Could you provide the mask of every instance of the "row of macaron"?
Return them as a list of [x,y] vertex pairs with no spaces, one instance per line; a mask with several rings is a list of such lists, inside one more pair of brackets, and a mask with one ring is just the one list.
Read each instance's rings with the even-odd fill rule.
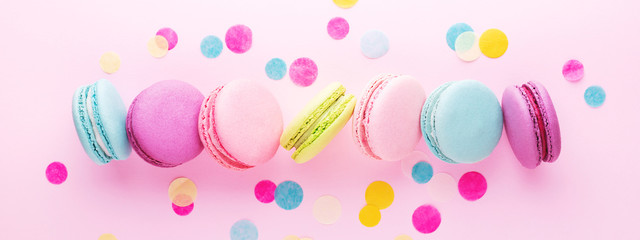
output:
[[559,124],[552,101],[546,89],[537,81],[506,87],[502,97],[502,106],[493,92],[483,83],[473,80],[451,81],[440,86],[427,97],[419,81],[408,75],[381,74],[371,80],[359,99],[348,93],[343,85],[337,82],[331,83],[310,100],[307,104],[284,129],[281,108],[272,93],[259,84],[251,81],[232,81],[218,87],[207,96],[188,83],[176,80],[161,81],[150,86],[137,95],[127,110],[117,90],[109,81],[102,79],[90,85],[79,87],[74,94],[72,105],[73,119],[80,142],[90,158],[99,164],[128,158],[132,148],[145,161],[159,167],[175,167],[193,159],[204,149],[223,166],[235,170],[249,169],[269,161],[275,154],[279,145],[288,150],[294,149],[292,159],[299,164],[308,161],[321,152],[352,118],[352,134],[354,141],[363,154],[373,159],[392,161],[401,159],[413,151],[422,136],[431,151],[437,158],[449,163],[475,163],[489,156],[502,136],[503,125],[516,158],[527,168],[534,168],[543,162],[554,162],[560,154],[561,142]]

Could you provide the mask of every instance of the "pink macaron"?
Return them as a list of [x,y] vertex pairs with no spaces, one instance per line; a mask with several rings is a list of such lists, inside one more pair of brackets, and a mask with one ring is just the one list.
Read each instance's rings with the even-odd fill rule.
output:
[[198,120],[198,129],[200,138],[206,149],[222,166],[236,170],[244,170],[264,163],[271,159],[277,151],[283,127],[282,113],[279,105],[274,96],[265,88],[255,82],[247,81],[232,81],[215,89],[202,103]]
[[198,156],[203,148],[198,135],[197,123],[200,106],[204,98],[203,94],[190,84],[176,80],[166,80],[154,84],[141,92],[133,101],[127,114],[126,125],[127,136],[133,148],[141,158],[153,165],[160,167],[174,167],[182,164]]
[[528,82],[519,86],[518,85],[507,87],[503,93],[502,104],[505,130],[514,154],[524,167],[532,169],[537,167],[542,162],[553,162],[557,160],[561,150],[561,137],[559,124],[553,103],[547,91],[542,84],[535,82]]
[[378,160],[398,160],[412,152],[421,137],[420,122],[421,111],[426,95],[420,83],[411,76],[401,75],[382,74],[373,78],[365,89],[355,108],[352,131],[354,140],[365,155]]

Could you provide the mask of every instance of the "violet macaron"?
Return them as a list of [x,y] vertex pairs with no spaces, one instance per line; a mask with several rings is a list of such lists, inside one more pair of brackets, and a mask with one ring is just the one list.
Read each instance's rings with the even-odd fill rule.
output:
[[174,167],[182,164],[198,156],[203,148],[199,138],[197,125],[200,106],[204,98],[203,94],[190,84],[176,80],[166,80],[154,84],[141,92],[133,101],[129,109],[126,121],[127,134],[133,148],[141,158],[153,165],[160,167]]
[[561,137],[559,124],[553,103],[547,91],[541,83],[531,81],[524,84],[507,87],[503,93],[502,102],[505,130],[512,149],[516,157],[524,167],[532,169],[537,167],[541,162],[553,162],[557,160],[561,150]]

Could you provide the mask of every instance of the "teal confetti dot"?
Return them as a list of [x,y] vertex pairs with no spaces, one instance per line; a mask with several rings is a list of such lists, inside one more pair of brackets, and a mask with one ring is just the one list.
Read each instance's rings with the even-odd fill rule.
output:
[[455,51],[457,49],[456,48],[455,44],[456,40],[461,33],[469,31],[473,32],[473,30],[468,24],[464,23],[456,23],[449,28],[446,35],[446,40],[448,45],[451,49]]
[[599,86],[594,86],[587,88],[584,94],[584,98],[587,104],[592,107],[597,108],[595,107],[600,107],[604,102],[606,98],[606,94],[603,88]]
[[425,161],[420,161],[413,166],[412,171],[412,177],[415,182],[419,184],[424,184],[428,182],[429,182],[433,175],[433,169],[431,165]]
[[283,209],[287,210],[291,210],[297,208],[301,203],[303,199],[303,191],[299,184],[295,182],[291,181],[287,181],[280,183],[277,187],[275,191],[275,200],[277,205]]
[[212,35],[209,35],[204,38],[201,42],[200,48],[203,55],[208,58],[215,58],[219,56],[223,48],[223,44],[221,40],[217,37]]
[[257,240],[258,238],[258,232],[257,228],[251,221],[247,220],[240,220],[233,224],[231,228],[230,233],[230,239],[233,240]]
[[372,30],[367,32],[362,36],[360,44],[361,50],[363,54],[368,58],[372,59],[379,58],[383,56],[388,52],[389,48],[389,41],[387,37],[383,32],[376,30]]
[[285,62],[282,59],[278,58],[273,58],[266,64],[265,71],[268,77],[273,80],[279,80],[283,78],[286,74],[287,70],[287,66]]

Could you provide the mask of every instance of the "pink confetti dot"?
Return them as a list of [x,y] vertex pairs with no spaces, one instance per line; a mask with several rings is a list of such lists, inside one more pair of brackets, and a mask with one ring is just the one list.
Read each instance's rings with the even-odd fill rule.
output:
[[487,187],[487,183],[485,177],[481,174],[477,172],[473,171],[472,172],[468,172],[463,175],[460,179],[458,183],[458,188],[459,192],[463,198],[469,201],[474,201],[479,199],[486,193]]
[[430,205],[422,205],[415,210],[412,216],[412,221],[414,226],[416,230],[422,233],[431,233],[437,230],[441,222],[441,217],[440,213],[434,206]]
[[180,216],[185,216],[191,213],[194,207],[194,203],[191,203],[190,205],[183,207],[181,207],[173,203],[172,202],[172,207],[175,213]]
[[163,28],[157,31],[156,35],[162,36],[167,40],[168,44],[168,50],[171,50],[177,45],[178,39],[177,33],[172,29],[167,27],[168,28]]
[[579,61],[573,59],[566,62],[563,67],[563,74],[566,80],[572,82],[576,82],[580,80],[584,77],[584,68],[583,64]]
[[235,53],[240,54],[247,52],[251,48],[252,42],[252,32],[250,28],[244,25],[235,25],[228,29],[227,33],[226,31],[225,41],[228,49]]
[[304,87],[309,86],[314,83],[316,79],[318,74],[318,70],[317,66],[314,61],[308,58],[298,58],[291,64],[289,72],[290,77],[294,84]]
[[257,200],[263,203],[269,203],[273,201],[274,201],[275,197],[276,184],[271,181],[267,180],[262,180],[264,181],[261,181],[255,186],[254,193]]
[[343,18],[339,17],[334,17],[336,18],[331,19],[328,24],[327,26],[327,30],[330,37],[336,40],[344,39],[349,32],[349,25],[347,21]]
[[59,162],[53,162],[48,165],[48,166],[46,170],[46,176],[49,182],[53,184],[59,184],[63,183],[66,179],[68,174],[65,165]]

